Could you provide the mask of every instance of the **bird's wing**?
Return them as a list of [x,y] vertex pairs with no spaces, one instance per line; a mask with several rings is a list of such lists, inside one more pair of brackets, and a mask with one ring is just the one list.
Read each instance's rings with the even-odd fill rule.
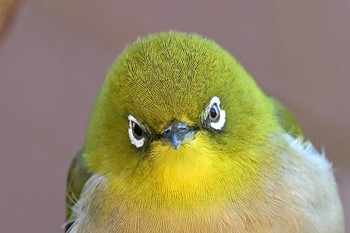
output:
[[91,177],[92,173],[90,173],[86,167],[84,158],[83,157],[83,150],[80,150],[76,155],[74,158],[70,167],[67,179],[66,190],[66,233],[70,226],[74,223],[69,221],[71,217],[72,213],[72,209],[75,204],[79,199],[82,190],[85,184],[90,177]]
[[281,104],[278,100],[271,98],[270,98],[275,110],[275,115],[282,129],[287,133],[295,138],[300,138],[304,139],[305,136],[300,127],[293,116],[286,107]]

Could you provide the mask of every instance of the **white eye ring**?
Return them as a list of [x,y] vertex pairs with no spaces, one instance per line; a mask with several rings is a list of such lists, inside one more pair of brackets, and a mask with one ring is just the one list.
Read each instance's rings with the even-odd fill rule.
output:
[[225,111],[220,109],[220,99],[216,96],[215,96],[211,99],[208,110],[208,118],[210,117],[209,114],[211,114],[211,108],[216,105],[219,112],[218,111],[219,116],[217,120],[215,121],[210,121],[210,126],[215,129],[217,130],[221,130],[225,123],[226,119],[226,115]]
[[128,117],[129,123],[129,127],[128,131],[130,140],[132,144],[136,146],[136,148],[139,148],[143,146],[145,141],[145,137],[137,138],[136,138],[133,130],[133,124],[138,124],[136,125],[140,126],[139,122],[132,116],[130,114]]

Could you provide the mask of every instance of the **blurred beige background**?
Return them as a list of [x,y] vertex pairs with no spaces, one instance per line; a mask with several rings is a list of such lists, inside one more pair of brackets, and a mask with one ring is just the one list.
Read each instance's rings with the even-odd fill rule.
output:
[[305,132],[318,148],[324,147],[329,159],[333,162],[346,215],[348,233],[350,225],[350,129],[350,1],[274,1],[190,1],[186,0],[174,1],[109,1],[75,0],[68,1],[52,0],[33,0],[19,2],[0,44],[0,232],[15,233],[23,232],[42,233],[64,232],[60,227],[64,222],[65,178],[71,159],[83,144],[86,125],[92,103],[108,69],[116,56],[129,43],[141,35],[172,29],[198,33],[213,39],[237,57],[267,93],[278,98],[288,106],[297,118]]

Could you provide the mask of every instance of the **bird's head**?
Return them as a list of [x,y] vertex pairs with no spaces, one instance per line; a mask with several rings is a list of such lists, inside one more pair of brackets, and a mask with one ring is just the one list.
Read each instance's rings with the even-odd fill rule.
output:
[[212,41],[197,35],[173,32],[167,32],[140,39],[126,48],[113,65],[101,90],[91,118],[86,146],[87,153],[91,155],[89,159],[91,165],[94,169],[117,174],[140,174],[144,177],[152,176],[157,172],[168,177],[172,174],[179,174],[189,180],[193,177],[205,176],[208,172],[215,176],[225,170],[232,173],[236,172],[244,174],[249,167],[255,171],[259,160],[258,149],[265,143],[270,134],[276,127],[271,104],[253,80],[232,56]]

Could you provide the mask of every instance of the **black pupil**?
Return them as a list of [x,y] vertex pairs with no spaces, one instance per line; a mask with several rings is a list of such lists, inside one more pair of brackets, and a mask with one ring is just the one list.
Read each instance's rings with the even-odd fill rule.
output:
[[210,116],[212,119],[216,119],[217,115],[217,109],[213,106],[212,108],[211,106],[210,112]]
[[132,124],[133,128],[133,131],[135,136],[140,138],[141,137],[143,136],[143,131],[139,125],[137,123],[133,122]]

